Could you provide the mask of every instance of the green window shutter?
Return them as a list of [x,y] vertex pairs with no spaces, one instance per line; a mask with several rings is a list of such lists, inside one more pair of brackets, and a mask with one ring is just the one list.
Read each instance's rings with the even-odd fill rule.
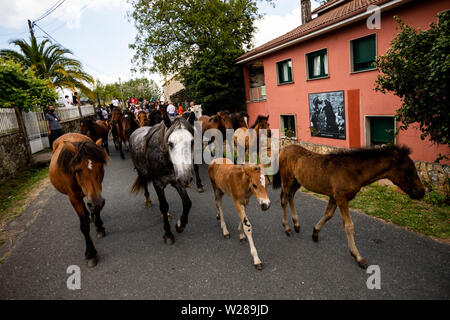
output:
[[277,63],[278,77],[278,82],[281,84],[291,82],[293,81],[292,74],[292,65],[291,60],[284,60],[286,61],[279,62]]
[[374,117],[370,119],[370,124],[371,144],[385,144],[393,141],[394,119],[393,117]]
[[352,41],[353,51],[353,57],[354,71],[362,70],[372,68],[371,64],[375,61],[376,55],[376,39],[374,34],[369,36]]
[[327,76],[328,74],[328,65],[324,64],[328,64],[327,53],[326,49],[324,49],[319,51],[311,53],[307,55],[308,63],[308,73],[309,79],[310,79]]

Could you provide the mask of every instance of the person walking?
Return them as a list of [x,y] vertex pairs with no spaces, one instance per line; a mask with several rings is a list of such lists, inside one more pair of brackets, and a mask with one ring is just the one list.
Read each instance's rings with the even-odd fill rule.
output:
[[48,131],[49,144],[52,149],[53,149],[53,143],[56,139],[62,135],[62,127],[60,123],[60,117],[56,114],[54,106],[50,105],[48,109],[48,111],[45,116],[46,123]]
[[179,103],[178,112],[179,115],[182,115],[184,111],[182,106],[181,103]]
[[176,109],[175,107],[171,102],[167,107],[167,111],[170,117],[175,117],[176,113]]

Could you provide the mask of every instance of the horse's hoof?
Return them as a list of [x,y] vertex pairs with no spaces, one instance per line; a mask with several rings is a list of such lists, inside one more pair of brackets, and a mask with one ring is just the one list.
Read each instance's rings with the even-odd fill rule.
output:
[[351,252],[350,251],[351,256],[356,260],[361,268],[366,269],[367,269],[368,266],[364,259],[362,257],[359,259]]
[[151,207],[152,205],[152,201],[148,200],[145,202],[146,207]]
[[263,269],[262,264],[263,263],[258,263],[260,264],[255,264],[255,268],[260,271]]
[[185,227],[183,226],[181,226],[181,224],[180,220],[178,220],[175,226],[175,228],[177,232],[177,233],[181,233],[183,232]]
[[198,189],[197,187],[197,190],[199,193],[203,193],[204,192],[204,188],[203,187],[199,187]]
[[285,231],[286,234],[289,238],[292,234],[292,230],[290,229],[286,230]]
[[98,261],[97,258],[98,257],[94,257],[94,258],[87,259],[87,266],[88,268],[92,268],[96,266]]
[[318,242],[319,239],[318,234],[319,236],[319,231],[314,228],[313,231],[312,238],[314,242]]
[[[172,215],[169,213],[167,213],[167,217],[169,222],[173,221],[172,220]],[[164,221],[164,215],[161,215],[161,220]]]
[[163,238],[165,243],[167,244],[167,243],[171,245],[173,245],[175,241],[175,236],[174,238],[173,234],[169,234],[171,235],[164,235]]
[[359,266],[363,269],[367,269],[368,267],[368,266],[364,259],[360,259],[362,260],[358,261]]
[[295,232],[298,233],[300,232],[300,226],[294,226]]
[[105,237],[106,235],[106,231],[104,230],[100,231],[97,231],[96,237],[98,238],[96,239],[100,239]]
[[230,239],[230,234],[228,233],[229,234],[225,234],[224,237],[226,239]]
[[218,220],[220,220],[220,215],[218,213],[216,216],[217,221]]
[[246,238],[241,238],[240,241],[242,243],[246,243],[247,239],[246,241]]

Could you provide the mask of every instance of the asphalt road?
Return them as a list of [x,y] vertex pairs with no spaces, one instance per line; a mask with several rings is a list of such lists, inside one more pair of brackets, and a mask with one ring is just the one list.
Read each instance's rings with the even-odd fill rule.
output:
[[[137,196],[128,193],[135,176],[129,153],[125,154],[127,159],[123,161],[111,146],[112,154],[103,185],[103,195],[106,201],[102,216],[107,232],[106,238],[94,241],[99,254],[99,262],[96,268],[87,269],[84,258],[84,242],[77,217],[67,198],[49,185],[23,213],[23,217],[34,216],[34,222],[28,224],[24,233],[18,238],[10,255],[0,266],[0,299],[450,299],[450,246],[353,211],[357,247],[369,265],[379,265],[381,273],[381,289],[368,290],[366,283],[369,276],[350,256],[339,212],[323,227],[318,244],[311,240],[312,229],[325,210],[326,202],[298,192],[296,196],[296,204],[301,220],[301,232],[289,238],[285,234],[281,224],[281,209],[278,191],[270,189],[271,209],[261,212],[253,197],[246,211],[253,226],[253,237],[264,267],[260,272],[254,268],[247,243],[241,245],[237,228],[239,220],[230,198],[224,197],[223,207],[231,238],[224,240],[216,214],[214,200],[205,165],[200,172],[207,190],[200,195],[195,189],[187,190],[193,202],[189,223],[183,234],[177,234],[172,226],[176,241],[174,245],[164,244],[158,200],[152,187],[150,192],[154,205],[150,208],[145,208],[143,195]],[[65,284],[69,276],[66,272],[69,265],[78,265],[81,269],[81,290],[69,290]],[[171,212],[177,220],[181,213],[181,201],[174,189],[168,186],[166,193]],[[96,232],[91,224],[93,239]]]

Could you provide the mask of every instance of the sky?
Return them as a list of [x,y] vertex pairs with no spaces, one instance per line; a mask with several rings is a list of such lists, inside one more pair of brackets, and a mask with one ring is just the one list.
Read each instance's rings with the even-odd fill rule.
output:
[[[74,53],[75,57],[82,62],[85,70],[95,78],[105,83],[110,83],[118,81],[120,76],[122,81],[137,77],[144,76],[154,80],[161,86],[164,78],[157,74],[133,75],[131,71],[133,51],[127,46],[134,41],[134,37],[136,33],[133,23],[128,20],[127,13],[131,8],[127,0],[66,0],[49,15],[35,23],[54,39]],[[23,38],[28,39],[29,35],[27,20],[35,21],[59,1],[55,0],[0,0],[0,49],[15,49],[8,42],[12,39]],[[254,45],[258,46],[299,26],[301,22],[300,0],[274,0],[275,7],[262,0],[258,5],[260,12],[264,14],[264,18],[256,22],[258,30],[254,36]],[[35,36],[41,39],[48,36],[37,27],[34,27]],[[312,8],[318,7],[318,2],[312,0]]]

